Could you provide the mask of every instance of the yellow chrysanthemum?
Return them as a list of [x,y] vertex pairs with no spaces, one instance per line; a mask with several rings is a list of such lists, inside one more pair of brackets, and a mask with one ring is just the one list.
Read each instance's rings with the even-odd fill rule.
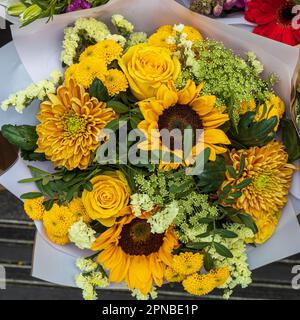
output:
[[157,32],[150,36],[148,40],[148,44],[154,46],[163,47],[167,48],[173,52],[175,52],[177,49],[177,45],[171,41],[170,40],[171,35],[170,32],[166,31],[159,31],[161,32]]
[[74,78],[77,82],[86,88],[90,87],[90,86],[96,77],[102,81],[104,80],[107,73],[107,68],[106,64],[104,60],[99,58],[95,58],[91,57],[92,58],[87,58],[83,60],[83,61],[76,65],[78,67],[73,67],[74,69],[77,68],[75,72],[73,72]]
[[98,137],[98,135],[108,122],[114,119],[116,116],[113,110],[104,103],[98,101],[95,97],[91,98],[81,85],[77,84],[72,78],[68,85],[60,86],[57,90],[57,95],[49,94],[49,101],[42,102],[37,118],[41,123],[37,126],[38,142],[37,140],[38,148],[35,152],[45,153],[46,157],[50,160],[58,167],[66,167],[69,171],[78,168],[83,170],[87,168],[92,160],[93,153],[98,147],[100,143]]
[[40,198],[33,199],[29,199],[24,202],[24,209],[26,214],[33,220],[42,220],[44,215],[45,209],[43,204],[44,200],[44,197],[38,197]]
[[98,51],[96,48],[96,45],[92,45],[88,47],[87,47],[80,56],[79,58],[79,62],[83,62],[86,59],[92,58],[96,59],[99,58]]
[[257,234],[255,234],[254,238],[250,239],[247,239],[247,243],[252,243],[261,244],[268,240],[273,234],[275,230],[279,220],[281,216],[281,212],[280,212],[276,214],[266,214],[261,216],[260,218],[256,219],[256,223],[258,230]]
[[172,267],[176,273],[183,275],[190,275],[194,273],[199,272],[203,265],[203,255],[199,253],[186,252],[184,253],[180,253],[179,255],[175,255],[173,258],[173,262]]
[[91,221],[91,219],[88,214],[81,198],[74,198],[68,205],[68,207],[71,213],[76,217],[77,217],[77,220],[80,220],[81,217],[85,223],[87,223]]
[[226,283],[230,275],[230,272],[228,267],[222,267],[224,268],[213,269],[208,273],[213,276],[216,284],[216,287],[219,287]]
[[[221,145],[230,144],[230,141],[224,132],[219,127],[229,120],[228,114],[222,113],[222,111],[215,106],[216,100],[215,96],[198,96],[203,87],[203,83],[197,87],[194,82],[190,80],[183,90],[177,91],[172,81],[167,85],[162,85],[158,90],[156,97],[145,100],[138,103],[145,120],[139,123],[138,127],[145,135],[147,139],[138,145],[140,148],[146,150],[163,150],[177,156],[181,161],[166,163],[165,161],[163,165],[169,168],[177,168],[179,163],[185,165],[189,165],[183,158],[182,138],[184,129],[188,128],[192,128],[194,135],[198,140],[194,142],[194,146],[192,152],[193,157],[206,148],[210,148],[210,160],[214,161],[217,154],[225,153],[228,149]],[[174,135],[173,140],[165,141],[162,131],[172,132],[175,129],[179,129],[181,134]]]
[[192,275],[191,275],[185,279],[182,283],[185,290],[189,293],[193,295],[202,296],[207,294],[214,290],[216,287],[216,282],[214,277],[210,274],[200,274],[196,273]]
[[120,93],[121,92],[125,92],[127,89],[129,85],[127,79],[125,75],[122,71],[115,69],[110,69],[105,77],[104,81],[103,82],[104,86],[107,88],[108,92],[111,97],[116,95]]
[[181,282],[187,277],[184,275],[180,274],[177,272],[171,267],[167,267],[165,271],[165,279],[166,281],[171,283],[176,282]]
[[[199,41],[203,41],[203,38],[200,32],[194,28],[190,26],[184,26],[183,31],[181,31],[187,35],[187,40],[189,40],[193,42]],[[176,31],[174,30],[174,26],[170,25],[164,25],[166,26],[161,26],[156,32],[155,34],[164,34],[166,38],[166,39],[171,36],[172,37],[174,37],[176,35]],[[150,36],[149,40],[151,38]]]
[[238,172],[242,155],[245,155],[245,166],[241,178],[237,180],[233,179],[227,172],[222,188],[228,185],[234,186],[240,183],[246,178],[250,178],[253,182],[241,190],[242,195],[232,206],[237,209],[242,210],[251,215],[258,223],[270,215],[277,217],[278,214],[285,205],[288,199],[288,194],[290,187],[293,173],[297,168],[293,165],[288,163],[288,155],[285,151],[282,143],[277,141],[273,141],[268,144],[260,148],[256,146],[246,150],[243,149],[238,151],[232,150],[230,154],[230,158],[234,169]]
[[151,227],[146,218],[136,218],[128,206],[128,212],[106,231],[95,241],[92,247],[94,251],[101,251],[98,257],[98,262],[110,271],[109,276],[109,281],[121,283],[124,279],[130,289],[139,289],[144,296],[150,292],[154,281],[157,286],[162,286],[166,267],[172,265],[172,252],[178,245],[178,240],[174,230],[170,228],[162,234],[155,234],[151,233]]
[[73,223],[74,224],[77,220],[77,217],[72,214],[72,213],[67,206],[59,206],[59,205],[55,203],[51,209],[49,211],[45,211],[43,222],[45,228],[47,232],[48,233],[56,237],[64,237],[69,234],[68,233],[69,229]]
[[71,242],[70,241],[68,235],[61,236],[57,236],[47,231],[46,232],[48,237],[50,241],[54,243],[55,244],[62,246],[67,244]]
[[71,79],[75,79],[76,77],[76,76],[78,69],[78,64],[74,64],[72,65],[66,69],[65,74],[65,84],[69,84],[69,83]]
[[123,51],[123,49],[121,45],[116,42],[112,40],[107,39],[99,42],[95,45],[87,48],[82,54],[80,58],[80,61],[85,61],[87,57],[88,58],[91,57],[99,59],[104,60],[106,64],[109,64],[120,57]]

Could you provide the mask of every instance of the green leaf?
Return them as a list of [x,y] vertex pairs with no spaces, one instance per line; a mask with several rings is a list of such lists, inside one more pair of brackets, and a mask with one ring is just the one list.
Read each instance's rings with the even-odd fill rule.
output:
[[1,127],[1,132],[4,138],[5,138],[12,144],[16,146],[20,149],[28,151],[32,151],[36,149],[36,145],[38,137],[35,126],[23,125],[21,126],[5,125]]
[[242,213],[240,213],[236,215],[242,222],[245,226],[252,230],[255,235],[258,231],[258,229],[255,222],[252,217],[248,214]]
[[46,211],[49,211],[53,206],[55,202],[55,201],[54,199],[50,199],[50,200],[45,201],[43,204],[45,208]]
[[206,232],[201,234],[197,237],[201,238],[205,238],[211,235],[211,232]]
[[212,218],[201,218],[197,220],[198,223],[203,224],[208,224],[214,221],[214,219]]
[[104,128],[109,129],[115,132],[119,129],[119,125],[120,119],[115,119],[111,121],[106,125],[106,127]]
[[217,156],[216,160],[207,162],[204,166],[204,170],[200,175],[196,176],[195,177],[195,181],[197,185],[201,190],[201,191],[205,193],[209,193],[217,191],[223,182],[225,178],[226,170],[226,165],[225,158],[222,156]]
[[42,179],[42,177],[34,177],[32,178],[23,179],[19,181],[17,182],[19,183],[30,183],[38,181]]
[[239,183],[239,184],[235,186],[235,189],[242,189],[246,187],[252,183],[252,179],[251,178],[247,178],[245,179]]
[[300,141],[296,130],[294,126],[292,121],[288,119],[282,119],[282,140],[288,154],[288,161],[291,163],[299,159],[300,157]]
[[90,94],[91,96],[96,98],[100,101],[106,102],[110,100],[110,96],[109,96],[107,88],[104,85],[101,80],[97,79],[95,79],[90,87]]
[[231,166],[226,166],[227,170],[232,178],[235,179],[237,179],[237,175],[235,169]]
[[237,177],[238,178],[240,178],[244,170],[245,166],[245,161],[246,157],[245,154],[242,154],[240,161],[240,165],[239,170]]
[[212,244],[209,242],[199,242],[197,243],[190,243],[185,246],[188,248],[198,250],[202,250]]
[[209,271],[213,269],[214,267],[214,261],[210,253],[206,252],[208,253],[205,253],[204,260],[204,266],[207,272],[208,271]]
[[216,232],[218,234],[224,238],[237,238],[238,236],[237,234],[229,230],[223,229],[217,229]]
[[269,142],[273,140],[275,136],[275,128],[278,123],[278,119],[274,116],[269,119],[265,119],[261,121],[257,122],[255,121],[256,113],[254,112],[248,112],[241,116],[237,129],[232,128],[228,131],[228,135],[231,140],[237,143],[246,147],[258,146],[260,147],[265,145]]
[[129,112],[130,108],[121,102],[112,100],[107,102],[107,106],[113,109],[116,113],[123,114]]
[[213,244],[217,253],[222,256],[228,258],[232,258],[233,256],[231,252],[228,248],[221,244],[216,242],[213,243]]
[[93,190],[93,184],[89,181],[84,185],[84,189],[85,189],[90,192],[94,191]]
[[236,200],[231,198],[230,198],[223,200],[224,203],[228,205],[230,205],[234,204]]
[[230,194],[230,198],[231,197],[235,199],[240,198],[242,196],[242,192],[238,191],[236,192],[234,192]]
[[26,193],[22,195],[21,194],[21,199],[25,200],[30,199],[35,199],[43,196],[43,194],[39,192],[28,192],[30,193]]

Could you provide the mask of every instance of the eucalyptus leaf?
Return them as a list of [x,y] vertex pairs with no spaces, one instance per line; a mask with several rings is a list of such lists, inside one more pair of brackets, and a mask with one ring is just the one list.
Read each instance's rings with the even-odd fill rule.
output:
[[222,244],[215,242],[213,244],[217,253],[222,256],[228,258],[232,258],[233,256],[231,252],[227,247]]

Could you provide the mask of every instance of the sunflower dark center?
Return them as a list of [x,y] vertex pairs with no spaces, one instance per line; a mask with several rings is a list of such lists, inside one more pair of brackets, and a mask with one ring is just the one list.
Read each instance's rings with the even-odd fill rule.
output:
[[285,25],[291,25],[291,23],[296,14],[292,12],[293,5],[292,5],[288,2],[286,3],[278,9],[277,15],[277,19],[280,24]]
[[136,218],[131,223],[124,225],[120,237],[119,244],[122,249],[126,253],[130,255],[143,255],[147,256],[154,252],[158,252],[163,243],[164,234],[155,234],[151,233],[151,228],[147,220]]
[[178,133],[180,133],[177,137],[176,134],[172,135],[170,140],[170,145],[166,146],[173,150],[174,150],[176,146],[182,142],[182,138],[184,134],[184,130],[189,128],[193,130],[194,137],[196,137],[196,133],[197,129],[202,129],[203,127],[202,122],[199,116],[190,106],[184,105],[176,105],[167,109],[163,113],[159,118],[158,122],[158,126],[160,131],[164,129],[168,130],[171,133],[175,129],[179,130]]

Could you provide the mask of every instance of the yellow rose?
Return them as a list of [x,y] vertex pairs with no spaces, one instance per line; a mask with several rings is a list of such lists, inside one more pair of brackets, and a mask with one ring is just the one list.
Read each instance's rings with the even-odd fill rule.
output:
[[137,99],[142,100],[156,96],[157,91],[161,85],[171,80],[176,80],[181,71],[180,63],[177,57],[173,55],[169,49],[161,47],[157,47],[146,44],[140,44],[130,48],[119,61],[119,64],[123,71],[126,75],[132,92]]
[[91,179],[91,182],[93,186],[93,190],[90,192],[85,190],[82,195],[82,200],[87,212],[91,219],[98,221],[105,226],[109,227],[113,225],[121,210],[128,205],[129,200],[130,196],[130,188],[126,179],[124,175],[119,171],[113,172],[106,172]]

